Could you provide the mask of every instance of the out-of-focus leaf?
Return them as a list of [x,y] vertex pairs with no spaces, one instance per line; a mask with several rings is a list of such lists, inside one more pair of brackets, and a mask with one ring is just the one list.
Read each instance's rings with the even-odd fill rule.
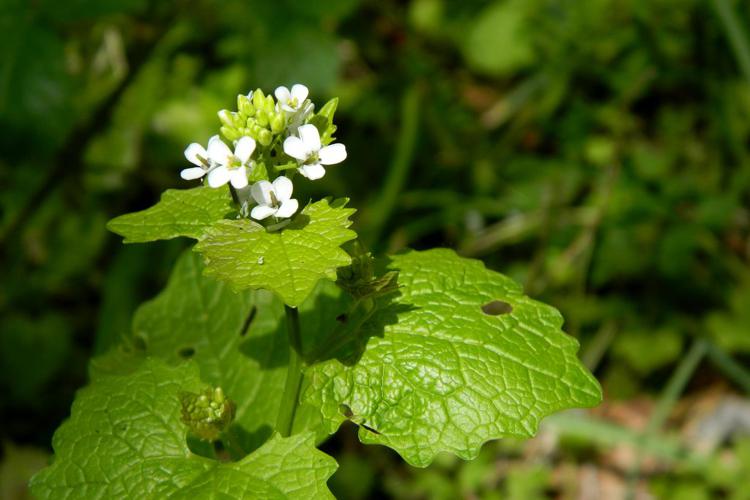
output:
[[3,41],[0,45],[0,125],[5,132],[0,139],[0,149],[6,149],[15,153],[13,160],[18,162],[25,157],[17,154],[31,152],[17,148],[19,143],[36,153],[53,151],[55,146],[61,143],[65,130],[73,120],[70,103],[71,80],[65,66],[65,54],[62,41],[52,31],[36,23],[33,12],[24,6],[19,8],[9,5],[0,10],[0,29]]
[[71,330],[65,317],[55,314],[48,314],[34,319],[20,316],[7,316],[2,319],[2,328],[0,328],[0,388],[8,398],[27,402],[39,397],[39,391],[63,368],[71,350]]
[[525,22],[524,4],[523,0],[498,0],[481,12],[466,37],[464,44],[464,54],[469,64],[479,71],[493,75],[507,75],[533,62],[534,56]]
[[32,498],[29,491],[28,484],[31,476],[49,464],[49,457],[48,453],[40,449],[22,446],[16,446],[7,442],[3,448],[3,459],[0,463],[0,498],[7,500],[24,500]]
[[619,360],[623,361],[639,374],[645,375],[676,360],[682,351],[683,341],[683,336],[673,328],[664,327],[652,331],[634,330],[625,330],[619,333],[612,347],[612,354]]

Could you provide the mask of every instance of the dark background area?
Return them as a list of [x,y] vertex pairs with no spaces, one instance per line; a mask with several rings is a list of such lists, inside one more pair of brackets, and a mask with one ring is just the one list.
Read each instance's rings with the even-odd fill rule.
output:
[[349,196],[358,211],[355,228],[375,254],[446,245],[520,281],[530,295],[562,310],[567,332],[581,341],[580,357],[603,384],[606,402],[595,410],[550,417],[535,440],[490,443],[474,463],[444,456],[428,469],[411,469],[385,448],[360,446],[351,428],[344,428],[323,447],[342,464],[330,484],[340,498],[649,498],[749,498],[750,450],[750,271],[750,13],[745,2],[726,0],[510,0],[481,1],[415,0],[252,1],[242,2],[111,0],[0,0],[0,439],[4,448],[0,471],[0,498],[25,498],[25,480],[48,461],[53,430],[66,418],[76,389],[86,384],[87,360],[110,349],[129,328],[132,311],[161,288],[185,241],[126,246],[103,227],[110,217],[151,206],[165,188],[191,186],[179,178],[185,145],[204,141],[218,129],[217,109],[233,108],[236,95],[260,86],[269,93],[278,85],[306,83],[319,106],[332,96],[340,97],[337,139],[347,145],[348,159],[298,196],[301,201],[326,195]]

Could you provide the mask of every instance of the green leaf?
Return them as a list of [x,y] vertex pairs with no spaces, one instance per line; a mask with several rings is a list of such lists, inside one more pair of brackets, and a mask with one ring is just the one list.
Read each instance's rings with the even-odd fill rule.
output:
[[319,280],[324,278],[336,280],[336,268],[351,264],[351,257],[340,247],[344,243],[357,237],[356,233],[348,228],[352,222],[348,219],[356,210],[345,208],[348,199],[339,199],[332,202],[325,199],[308,205],[283,231],[270,232],[258,224],[248,220],[224,220],[211,227],[195,248],[205,258],[207,274],[228,282],[236,290],[263,288],[277,293],[287,305],[296,307],[308,297]]
[[227,188],[215,189],[207,187],[199,187],[185,190],[166,190],[157,204],[147,209],[113,218],[107,225],[108,229],[124,237],[124,243],[137,243],[168,239],[184,236],[197,239],[201,237],[208,226],[221,219],[232,210],[231,201]]
[[450,250],[439,249],[423,252],[412,252],[394,257],[387,269],[399,271],[399,293],[390,304],[380,308],[362,328],[361,335],[370,336],[366,349],[357,363],[348,366],[333,358],[309,368],[303,402],[320,408],[331,433],[347,418],[361,424],[359,435],[362,442],[383,444],[395,449],[408,462],[416,466],[427,466],[438,452],[449,451],[465,459],[475,458],[484,441],[504,437],[531,437],[543,416],[566,408],[595,406],[601,399],[601,388],[576,357],[578,342],[560,331],[563,319],[555,309],[523,296],[521,287],[507,277],[486,269],[481,262],[460,258]]
[[464,39],[464,54],[469,64],[477,70],[492,75],[505,75],[510,74],[527,65],[534,62],[534,53],[526,23],[523,1],[518,0],[501,0],[493,3],[479,14],[472,28]]
[[56,457],[53,464],[36,475],[31,482],[32,493],[38,498],[275,498],[332,498],[325,482],[336,469],[334,460],[315,449],[312,434],[299,434],[289,438],[274,437],[259,449],[238,462],[219,462],[192,454],[186,443],[186,427],[181,423],[178,396],[182,391],[199,391],[202,386],[196,366],[188,363],[174,369],[154,360],[146,360],[134,374],[102,377],[80,391],[73,405],[71,417],[56,432],[53,441]]
[[[236,294],[224,283],[203,275],[203,267],[200,256],[187,251],[178,261],[166,287],[157,297],[141,306],[134,316],[132,344],[140,346],[136,352],[141,356],[158,357],[174,365],[190,358],[199,365],[202,381],[222,388],[227,396],[237,403],[235,422],[242,427],[242,445],[245,450],[254,449],[270,435],[275,422],[285,382],[288,353],[287,335],[279,319],[283,316],[283,305],[273,294],[263,291],[247,291]],[[120,362],[127,353],[122,350],[93,361],[94,372],[121,371]]]
[[333,135],[337,128],[333,123],[333,118],[338,105],[338,98],[333,98],[326,103],[310,120],[309,122],[316,126],[320,133],[322,145],[329,144],[333,139]]

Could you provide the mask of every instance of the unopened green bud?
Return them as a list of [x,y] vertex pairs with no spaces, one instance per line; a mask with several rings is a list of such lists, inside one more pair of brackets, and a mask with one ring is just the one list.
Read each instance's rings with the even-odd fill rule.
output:
[[286,121],[286,117],[284,111],[274,115],[270,123],[271,127],[271,131],[276,134],[280,133],[285,129]]
[[235,413],[235,406],[233,402],[225,397],[221,388],[207,388],[201,395],[187,392],[180,393],[181,411],[181,419],[191,432],[201,439],[208,441],[216,441],[220,435],[233,421]]
[[261,89],[257,89],[253,94],[252,103],[257,112],[257,110],[263,109],[265,100],[265,96]]
[[258,112],[256,116],[257,123],[262,127],[267,127],[269,124],[269,113],[264,109],[260,109],[262,110],[258,110]]
[[272,95],[269,95],[265,97],[264,108],[267,113],[272,113],[275,109],[275,101]]
[[257,139],[260,144],[264,146],[268,146],[271,144],[272,140],[272,135],[270,131],[266,129],[262,129],[259,133]]
[[220,387],[216,387],[214,390],[214,401],[218,403],[223,404],[225,401],[225,397],[223,391]]
[[247,116],[251,116],[256,112],[252,105],[251,100],[245,95],[241,94],[237,96],[237,108],[239,112]]
[[233,113],[228,110],[224,109],[217,113],[219,118],[223,125],[230,127],[235,127],[235,121]]
[[223,126],[220,129],[220,133],[229,141],[234,141],[239,139],[243,134],[241,131],[231,127]]

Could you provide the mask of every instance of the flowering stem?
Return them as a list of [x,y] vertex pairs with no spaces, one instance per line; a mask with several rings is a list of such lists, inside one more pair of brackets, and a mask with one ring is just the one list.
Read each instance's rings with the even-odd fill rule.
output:
[[285,306],[289,343],[289,361],[287,371],[287,377],[277,420],[276,430],[284,437],[290,436],[292,432],[295,415],[299,402],[299,397],[303,378],[302,365],[302,360],[300,355],[301,347],[301,342],[298,310],[289,306]]

